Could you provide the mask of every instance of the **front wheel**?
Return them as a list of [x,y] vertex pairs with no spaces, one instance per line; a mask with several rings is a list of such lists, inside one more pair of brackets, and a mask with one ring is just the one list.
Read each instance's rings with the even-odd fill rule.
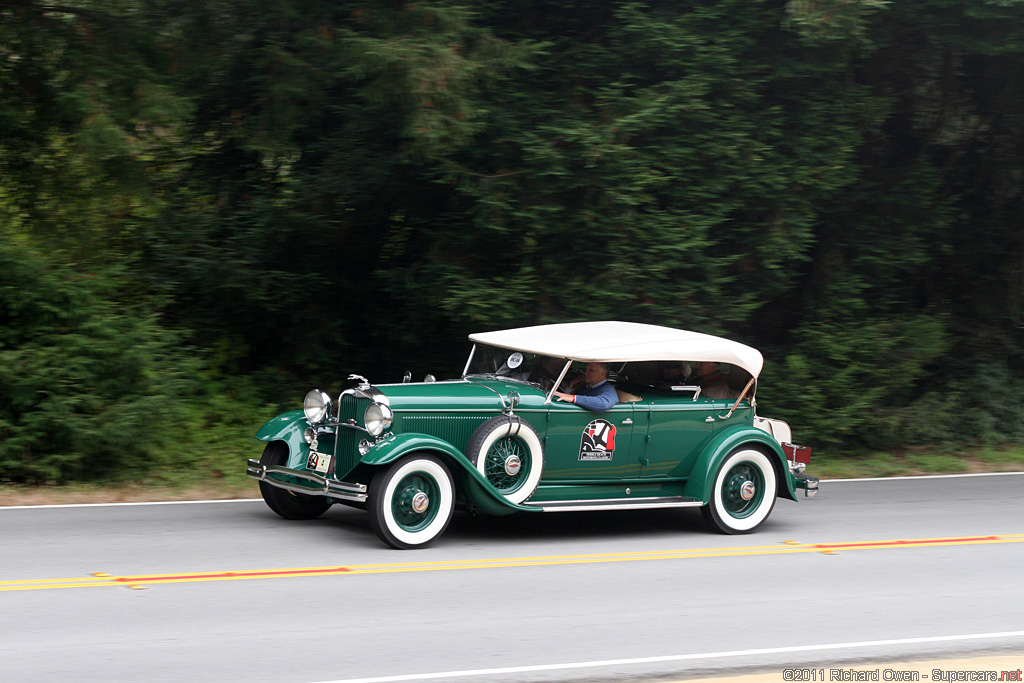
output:
[[371,528],[381,540],[395,548],[408,549],[423,547],[439,536],[448,526],[454,512],[454,486],[450,471],[437,457],[424,455],[414,455],[398,461],[375,475],[369,489],[368,511]]
[[751,449],[739,449],[730,454],[722,463],[717,472],[710,501],[700,510],[706,521],[718,531],[728,534],[741,534],[750,533],[768,517],[773,508],[776,499],[777,481],[775,470],[771,462],[762,451]]
[[[318,518],[330,507],[331,503],[326,501],[322,496],[309,495],[293,492],[276,487],[264,481],[260,481],[259,486],[262,496],[268,507],[283,518],[291,520],[306,520]],[[267,466],[278,466],[286,463],[289,452],[288,445],[282,441],[273,441],[268,443],[259,462]]]

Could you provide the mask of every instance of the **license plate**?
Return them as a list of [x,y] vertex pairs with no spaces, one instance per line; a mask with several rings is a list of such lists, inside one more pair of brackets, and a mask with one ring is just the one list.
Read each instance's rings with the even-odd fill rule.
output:
[[326,474],[329,468],[332,456],[314,451],[311,451],[307,460],[307,469]]

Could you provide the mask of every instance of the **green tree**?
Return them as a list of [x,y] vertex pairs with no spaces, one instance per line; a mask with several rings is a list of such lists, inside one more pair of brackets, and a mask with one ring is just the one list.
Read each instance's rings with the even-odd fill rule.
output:
[[[2,230],[0,238],[0,470],[3,480],[19,482],[69,481],[127,477],[168,462],[162,455],[174,451],[166,446],[176,437],[174,426],[188,396],[194,390],[196,365],[178,345],[179,338],[160,327],[148,307],[120,302],[118,291],[123,277],[114,269],[75,268],[62,264],[32,247],[28,240],[9,230]],[[188,454],[175,454],[175,464],[184,468],[190,460]]]
[[783,413],[809,424],[819,439],[834,446],[882,448],[935,442],[1021,437],[1024,335],[1020,324],[1021,258],[1024,247],[1020,177],[1022,92],[1019,75],[1024,72],[1024,4],[1017,2],[954,3],[923,1],[889,5],[858,33],[873,48],[858,64],[857,77],[885,107],[875,126],[866,130],[856,159],[862,170],[839,204],[825,209],[816,232],[813,264],[802,287],[788,296],[792,334],[783,345],[786,361],[776,375],[770,368],[765,380]]
[[173,161],[179,122],[190,114],[187,100],[175,93],[168,78],[171,56],[160,44],[167,16],[158,8],[169,3],[134,0],[53,2],[49,0],[14,0],[0,5],[0,183],[6,204],[22,216],[24,228],[51,240],[59,237],[75,257],[107,260],[125,251],[134,216],[153,215],[152,181],[167,174],[168,165]]
[[67,248],[46,254],[44,272],[101,273],[105,289],[88,289],[98,340],[130,303],[172,325],[205,352],[212,377],[254,373],[282,392],[313,380],[332,386],[352,370],[385,381],[408,369],[446,374],[459,368],[466,332],[503,326],[599,318],[638,320],[725,334],[762,348],[769,357],[759,397],[768,414],[789,415],[800,433],[836,450],[955,439],[966,410],[974,438],[1019,438],[1023,404],[1024,233],[1022,229],[1024,1],[773,0],[528,2],[199,0],[17,0],[0,6],[0,218],[21,249],[60,236]]

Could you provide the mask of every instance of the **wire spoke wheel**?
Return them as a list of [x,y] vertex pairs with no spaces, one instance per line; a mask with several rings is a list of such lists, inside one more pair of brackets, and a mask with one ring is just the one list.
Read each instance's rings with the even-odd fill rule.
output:
[[466,454],[487,481],[492,486],[511,503],[522,503],[532,495],[540,480],[543,467],[543,448],[535,429],[527,422],[516,415],[502,415],[486,421],[474,431],[467,445]]
[[485,467],[485,477],[504,495],[511,494],[521,488],[526,481],[531,468],[531,456],[524,443],[512,437],[505,437],[495,442],[487,453]]

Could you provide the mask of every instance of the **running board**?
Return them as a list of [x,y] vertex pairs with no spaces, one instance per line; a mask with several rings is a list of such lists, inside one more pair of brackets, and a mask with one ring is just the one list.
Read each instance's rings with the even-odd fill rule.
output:
[[553,501],[533,503],[527,502],[523,506],[538,507],[545,512],[566,512],[608,510],[627,510],[663,508],[700,507],[704,505],[700,500],[682,497],[655,497],[650,498],[629,498],[561,501]]

